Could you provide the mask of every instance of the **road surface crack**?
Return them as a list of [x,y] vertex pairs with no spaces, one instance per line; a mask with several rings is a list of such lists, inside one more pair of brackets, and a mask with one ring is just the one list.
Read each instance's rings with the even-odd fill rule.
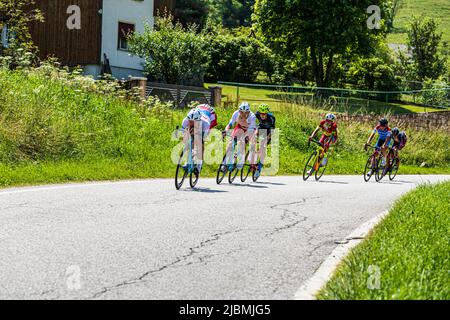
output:
[[[146,278],[163,271],[169,268],[174,267],[192,258],[198,259],[198,262],[203,263],[208,259],[214,256],[216,256],[219,254],[212,254],[198,255],[200,254],[199,250],[214,245],[222,236],[243,231],[241,230],[235,230],[233,231],[227,231],[214,234],[207,239],[203,241],[201,241],[199,245],[189,248],[189,252],[186,254],[176,258],[171,262],[156,269],[151,270],[144,273],[138,277],[120,283],[113,286],[103,288],[102,290],[96,293],[92,297],[93,299],[98,297],[111,291],[119,289],[126,286],[135,284],[144,281]],[[183,266],[193,265],[194,262],[189,262]],[[224,254],[229,254],[235,251],[231,251]]]
[[315,197],[313,198],[303,198],[299,201],[288,203],[272,205],[269,209],[278,210],[282,210],[283,212],[281,216],[281,221],[289,221],[282,226],[274,228],[270,233],[266,234],[266,237],[270,237],[280,232],[290,229],[307,220],[309,218],[306,216],[302,216],[299,212],[291,210],[287,208],[282,207],[288,207],[296,205],[301,205],[305,204],[309,200],[317,199],[320,197]]

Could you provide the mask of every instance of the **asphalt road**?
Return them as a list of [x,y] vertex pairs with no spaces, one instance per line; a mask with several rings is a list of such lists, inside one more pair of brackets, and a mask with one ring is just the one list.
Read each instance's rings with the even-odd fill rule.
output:
[[303,182],[300,177],[262,177],[260,183],[217,186],[212,179],[199,180],[198,190],[183,189],[176,192],[172,180],[131,181],[12,189],[0,191],[0,299],[248,299],[292,299],[296,291],[313,273],[336,246],[335,242],[343,239],[361,224],[389,208],[397,197],[423,182],[450,179],[450,176],[398,176],[395,182],[365,183],[361,176],[325,176],[322,182]]

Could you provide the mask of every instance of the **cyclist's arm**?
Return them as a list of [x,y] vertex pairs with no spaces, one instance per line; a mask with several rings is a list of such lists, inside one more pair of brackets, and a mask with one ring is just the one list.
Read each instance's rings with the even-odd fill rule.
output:
[[239,115],[239,111],[235,111],[237,112],[234,112],[228,124],[225,129],[225,131],[229,131],[232,126],[236,123]]
[[374,130],[369,137],[366,144],[369,145],[371,142],[376,133],[376,130]]
[[320,126],[317,126],[317,127],[313,132],[309,138],[312,139],[314,138],[317,133],[320,129]]

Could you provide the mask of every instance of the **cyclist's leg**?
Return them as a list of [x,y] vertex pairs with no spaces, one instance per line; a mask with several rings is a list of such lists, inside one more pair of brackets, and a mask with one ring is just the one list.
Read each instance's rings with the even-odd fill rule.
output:
[[[240,126],[236,126],[235,130],[234,130],[232,135],[233,139],[237,137],[237,143],[236,147],[238,152],[238,156],[239,162],[235,165],[239,166],[237,167],[241,169],[245,161],[245,145],[246,131],[243,130]],[[234,154],[230,156],[234,158]]]
[[256,147],[258,137],[260,133],[260,129],[256,130],[252,133],[250,133],[249,144],[249,156],[248,160],[251,165],[255,165],[257,160],[257,156]]
[[262,164],[264,164],[268,143],[268,132],[266,131],[262,137],[264,138],[260,141],[259,158],[260,160],[258,161]]

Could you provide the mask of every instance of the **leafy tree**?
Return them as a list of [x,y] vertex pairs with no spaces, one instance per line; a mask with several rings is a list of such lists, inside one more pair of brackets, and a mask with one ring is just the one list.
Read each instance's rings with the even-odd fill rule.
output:
[[380,23],[381,29],[368,29],[367,22],[369,16],[366,9],[371,5],[379,5],[382,9],[388,4],[383,0],[364,0],[358,1],[338,0],[334,1],[322,0],[256,0],[253,17],[260,34],[269,46],[286,57],[296,56],[307,53],[310,61],[314,80],[317,86],[328,86],[331,82],[335,58],[340,54],[347,54],[351,52],[361,54],[369,54],[374,43],[379,42],[387,31],[382,19]]
[[9,43],[8,48],[4,48],[3,55],[8,56],[12,59],[11,63],[13,64],[17,63],[16,59],[22,59],[25,52],[35,51],[36,49],[33,44],[29,30],[29,26],[30,22],[37,21],[44,21],[42,13],[38,9],[34,9],[35,0],[0,0],[0,29],[7,25],[9,36]]
[[233,28],[241,26],[250,26],[251,22],[252,8],[256,0],[216,0],[212,1],[212,5],[215,9],[216,14],[219,15],[219,19],[223,26],[229,28]]
[[206,38],[203,34],[198,34],[196,25],[188,25],[185,29],[179,21],[175,23],[172,15],[166,15],[158,18],[154,29],[149,25],[145,25],[145,31],[141,34],[134,33],[130,37],[130,46],[131,52],[145,59],[145,72],[153,79],[164,83],[193,85],[203,85],[203,76],[208,59],[206,48],[207,43]]
[[432,18],[414,18],[408,31],[408,44],[409,48],[412,53],[413,67],[414,68],[417,80],[422,81],[427,78],[432,79],[436,79],[445,73],[445,59],[439,55],[439,45],[442,38],[442,34],[437,32],[437,24]]

